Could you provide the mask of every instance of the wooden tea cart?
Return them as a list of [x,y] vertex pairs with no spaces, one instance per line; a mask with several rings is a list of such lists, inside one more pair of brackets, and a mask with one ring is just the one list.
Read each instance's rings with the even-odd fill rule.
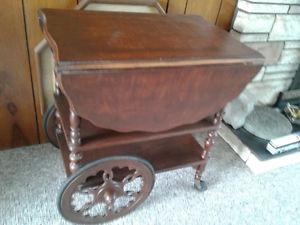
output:
[[[156,173],[189,166],[197,167],[194,182],[197,189],[202,190],[206,188],[200,177],[204,169],[208,152],[211,147],[222,116],[222,109],[226,103],[236,97],[259,70],[263,62],[262,56],[235,40],[228,34],[196,16],[170,16],[155,14],[97,12],[45,9],[39,12],[40,23],[45,36],[53,52],[55,60],[55,109],[49,114],[46,125],[49,135],[61,150],[68,178],[59,196],[58,207],[61,213],[67,220],[77,223],[96,223],[108,221],[126,214],[135,208],[147,198],[153,186]],[[207,130],[208,134],[203,149],[191,134]]]

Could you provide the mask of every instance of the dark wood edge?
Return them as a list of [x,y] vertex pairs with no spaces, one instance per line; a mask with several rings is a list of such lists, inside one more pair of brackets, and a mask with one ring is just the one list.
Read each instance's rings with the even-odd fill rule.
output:
[[45,14],[43,13],[43,9],[39,9],[41,10],[38,10],[38,18],[40,26],[44,34],[45,38],[49,44],[52,50],[55,60],[58,61],[58,48],[55,41],[52,38],[47,29],[46,23],[47,25],[47,20]]
[[64,73],[70,73],[73,71],[79,71],[79,72],[91,70],[93,71],[97,70],[108,69],[117,69],[140,68],[144,68],[167,67],[177,67],[186,66],[209,65],[225,65],[230,64],[259,65],[264,65],[264,58],[248,58],[244,59],[238,58],[230,58],[228,59],[194,59],[184,60],[176,59],[160,61],[154,60],[143,60],[137,61],[139,60],[116,61],[110,62],[112,61],[89,61],[83,62],[85,61],[59,62],[57,65],[57,69],[60,73],[60,71],[64,71]]

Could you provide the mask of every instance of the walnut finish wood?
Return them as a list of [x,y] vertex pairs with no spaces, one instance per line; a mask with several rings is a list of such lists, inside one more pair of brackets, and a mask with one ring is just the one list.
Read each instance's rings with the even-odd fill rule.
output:
[[[81,146],[78,146],[77,151],[89,151],[106,147],[110,147],[116,145],[120,145],[138,142],[142,142],[165,138],[167,137],[178,136],[197,132],[211,130],[216,129],[217,125],[214,125],[208,117],[206,120],[203,120],[191,125],[186,125],[169,130],[165,132],[152,133],[140,132],[120,133],[113,131],[97,127],[93,125],[88,121],[84,119],[81,120]],[[62,94],[55,97],[56,106],[61,116],[62,127],[64,131],[65,138],[67,142],[71,142],[70,139],[71,139],[69,131],[70,124],[68,118],[70,113],[68,107],[69,106],[67,101]]]
[[79,115],[88,120],[96,126],[121,132],[141,131],[156,132],[167,130],[181,125],[194,123],[218,111],[225,106],[225,104],[239,94],[244,87],[260,69],[260,66],[247,66],[239,64],[235,65],[226,65],[160,68],[144,69],[110,70],[87,73],[82,73],[71,75],[59,75],[62,88],[62,92],[67,96],[68,101]]
[[37,129],[35,117],[35,111],[29,65],[28,58],[28,50],[26,44],[26,40],[25,27],[23,18],[22,1],[14,0],[1,0],[0,17],[0,25],[1,29],[0,34],[0,115],[0,149],[9,148],[37,143],[38,141]]
[[[43,107],[42,105],[41,96],[43,96],[43,93],[39,85],[39,81],[38,72],[36,69],[36,63],[38,63],[36,60],[34,50],[35,46],[42,40],[43,36],[38,24],[37,15],[37,11],[41,8],[47,7],[48,8],[73,8],[77,4],[77,0],[25,0],[24,3],[24,10],[26,26],[26,33],[28,42],[29,56],[30,63],[33,88],[36,110],[38,124],[39,130],[39,135],[42,142],[44,142],[45,138],[42,127],[42,123],[43,111],[39,110]],[[24,42],[26,39],[24,37]]]
[[[53,76],[54,70],[53,55],[45,38],[34,48],[35,55],[36,73],[37,73],[39,89],[41,92],[38,97],[39,97],[40,108],[35,109],[42,115],[46,112],[48,108],[54,104],[53,89],[54,83],[53,85],[54,74]],[[156,0],[113,0],[83,0],[74,8],[77,10],[86,10],[86,7],[92,4],[98,4],[105,3],[116,4],[121,3],[126,5],[130,4],[147,5],[152,6],[157,9],[157,13],[163,14],[164,16],[165,12]]]
[[[256,59],[262,61],[262,56],[234,39],[227,33],[220,29],[204,21],[201,17],[176,15],[162,17],[161,15],[151,14],[96,12],[45,9],[40,12],[40,21],[46,37],[53,51],[58,64],[64,66],[62,69],[67,70],[69,65],[71,70],[75,65],[77,70],[83,65],[82,69],[90,69],[95,68],[95,65],[110,65],[114,68],[123,66],[118,64],[127,63],[131,67],[135,66],[137,62],[143,66],[147,67],[147,63],[155,63],[159,66],[166,62],[172,62],[174,66],[180,62],[194,62],[194,64],[201,64],[210,62],[221,63],[231,63],[234,61],[242,63],[248,62],[253,63]],[[101,32],[96,31],[101,27]],[[93,35],[89,34],[93,31]]]
[[[201,163],[197,166],[194,179],[194,185],[197,190],[202,191],[206,189],[206,185],[202,184],[205,182],[201,181],[201,177],[205,168],[207,160],[207,156],[214,143],[214,139],[217,135],[217,130],[215,129],[209,131],[206,138],[204,142],[204,148],[201,154],[201,158],[203,161],[203,163]],[[214,121],[215,124],[219,124],[221,122],[223,114],[223,111],[218,112],[220,113],[215,114]]]
[[[55,96],[55,104],[61,118],[61,124],[67,139],[69,143],[70,141],[70,133],[68,132],[70,128],[70,124],[69,117],[70,115],[69,104],[66,99],[63,95],[58,95],[60,96]],[[109,131],[95,126],[88,121],[82,118],[80,126],[81,132],[80,136],[83,141],[83,143],[90,139],[92,139],[98,136],[101,136],[105,134],[109,133]],[[110,133],[114,133],[116,132],[110,131]]]
[[116,146],[108,148],[96,149],[92,152],[83,152],[83,159],[87,161],[81,161],[83,162],[87,162],[96,158],[100,158],[108,156],[119,155],[128,155],[137,156],[142,158],[150,162],[153,166],[156,172],[162,172],[185,167],[190,166],[197,165],[201,162],[201,158],[199,158],[199,154],[203,151],[201,146],[198,143],[193,137],[192,135],[188,134],[180,136],[154,140],[145,142],[141,142],[127,145]]
[[70,169],[70,162],[69,155],[70,153],[68,145],[63,133],[57,133],[56,136],[57,136],[57,140],[59,145],[62,157],[64,165],[65,171],[68,176],[72,174],[71,170]]
[[[85,165],[97,159],[113,156],[136,156],[144,159],[150,162],[153,166],[156,172],[162,172],[175,169],[182,168],[188,166],[193,166],[198,165],[204,163],[200,156],[203,150],[196,140],[194,139],[192,135],[183,135],[179,137],[173,137],[131,144],[123,145],[119,145],[111,147],[101,148],[97,148],[92,151],[82,152],[83,156],[82,160],[80,160],[80,166]],[[68,166],[70,161],[68,157],[69,151],[63,134],[58,135],[58,140],[60,144],[66,172],[69,176],[71,174]]]

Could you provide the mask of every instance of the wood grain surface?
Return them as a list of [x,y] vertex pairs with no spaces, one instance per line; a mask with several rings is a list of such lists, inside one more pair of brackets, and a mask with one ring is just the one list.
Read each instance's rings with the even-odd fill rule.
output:
[[[203,150],[200,144],[194,139],[192,135],[189,134],[178,137],[172,137],[163,139],[147,141],[143,142],[124,145],[121,145],[103,148],[97,148],[87,151],[82,151],[83,158],[80,162],[80,165],[85,165],[97,159],[113,156],[136,156],[145,159],[152,165],[157,173],[181,168],[189,166],[191,167],[205,162],[201,159],[200,155]],[[69,150],[64,137],[63,134],[59,134],[58,139],[64,163],[66,174],[71,176],[69,165],[70,161],[69,156]]]
[[26,38],[24,21],[22,7],[22,1],[16,0],[1,0],[0,15],[0,98],[0,149],[27,145],[37,143],[38,141],[35,110],[28,58],[28,50],[26,44]]
[[192,61],[207,60],[230,60],[237,59],[247,61],[252,61],[256,59],[263,59],[260,54],[237,41],[230,35],[226,32],[207,22],[198,16],[191,16],[175,15],[163,16],[155,14],[118,13],[102,12],[104,13],[82,11],[66,10],[59,10],[43,9],[40,14],[41,21],[44,32],[49,43],[53,50],[55,58],[59,64],[64,63],[68,65],[81,63],[102,64],[112,64],[126,61],[135,62],[158,62],[183,61],[188,60]]
[[164,131],[179,126],[196,122],[219,111],[228,102],[238,95],[246,85],[259,70],[262,66],[246,66],[242,64],[231,65],[204,65],[184,67],[155,68],[112,70],[81,73],[69,75],[59,74],[60,84],[61,88],[68,100],[69,104],[76,112],[80,116],[88,120],[96,126],[121,132],[141,131],[154,132]]
[[[165,138],[168,137],[172,137],[199,132],[210,131],[218,128],[218,124],[213,124],[212,118],[207,118],[198,122],[194,124],[181,126],[164,132],[151,133],[147,132],[138,132],[122,133],[97,127],[89,121],[85,119],[81,118],[80,129],[81,141],[81,145],[77,147],[77,151],[89,151],[95,149],[114,146],[147,141]],[[70,116],[69,105],[63,94],[55,97],[56,107],[58,111],[61,118],[61,123],[65,138],[68,143],[71,139],[69,129],[70,127],[69,114]]]
[[43,113],[40,109],[41,109],[41,105],[40,96],[42,95],[42,91],[41,91],[38,83],[37,70],[36,62],[34,54],[34,49],[39,42],[43,39],[43,35],[39,26],[38,22],[38,18],[37,11],[41,8],[67,8],[71,9],[77,4],[77,0],[42,0],[44,1],[38,0],[25,0],[24,3],[24,10],[26,25],[27,36],[29,53],[29,58],[31,67],[31,71],[33,84],[33,88],[35,99],[37,119],[38,123],[39,131],[39,135],[42,142],[46,141],[44,134],[42,125],[42,121]]
[[[226,32],[214,26],[197,16],[168,16],[128,13],[102,13],[82,11],[44,9],[40,12],[41,25],[48,41],[53,50],[55,58],[58,64],[74,65],[89,64],[89,68],[84,67],[75,69],[71,72],[59,67],[58,79],[61,89],[67,98],[70,106],[77,114],[91,122],[96,126],[121,132],[141,131],[158,132],[186,124],[192,124],[218,111],[237,95],[260,69],[263,59],[261,55],[235,40]],[[98,70],[97,64],[118,64],[122,61],[129,62],[126,68],[120,67]],[[179,64],[185,60],[195,61],[195,65],[185,65]],[[146,61],[158,62],[159,64],[150,68]],[[171,62],[175,65],[163,67],[162,64]],[[136,68],[137,61],[145,68]],[[167,38],[161,34],[168,34]]]

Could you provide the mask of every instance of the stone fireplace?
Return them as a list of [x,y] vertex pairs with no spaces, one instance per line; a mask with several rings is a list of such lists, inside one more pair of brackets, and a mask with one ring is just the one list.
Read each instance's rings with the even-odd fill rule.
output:
[[[282,114],[279,108],[272,108],[278,97],[279,93],[290,89],[300,89],[299,83],[300,43],[300,0],[238,0],[234,18],[233,17],[232,26],[230,33],[238,40],[258,51],[265,56],[265,63],[261,70],[247,86],[240,96],[228,104],[225,108],[224,120],[219,133],[222,137],[233,149],[240,157],[250,169],[253,173],[260,173],[294,163],[300,162],[300,149],[273,155],[267,149],[267,145],[270,140],[278,137],[282,137],[293,132],[299,131],[300,128],[291,124],[289,120]],[[284,93],[291,93],[291,91]]]
[[270,105],[275,102],[280,91],[288,90],[298,69],[300,60],[300,0],[238,0],[235,16],[232,25],[231,33],[235,38],[263,54],[266,59],[265,65],[253,80],[246,88],[251,93],[256,96],[258,103],[266,105]]

